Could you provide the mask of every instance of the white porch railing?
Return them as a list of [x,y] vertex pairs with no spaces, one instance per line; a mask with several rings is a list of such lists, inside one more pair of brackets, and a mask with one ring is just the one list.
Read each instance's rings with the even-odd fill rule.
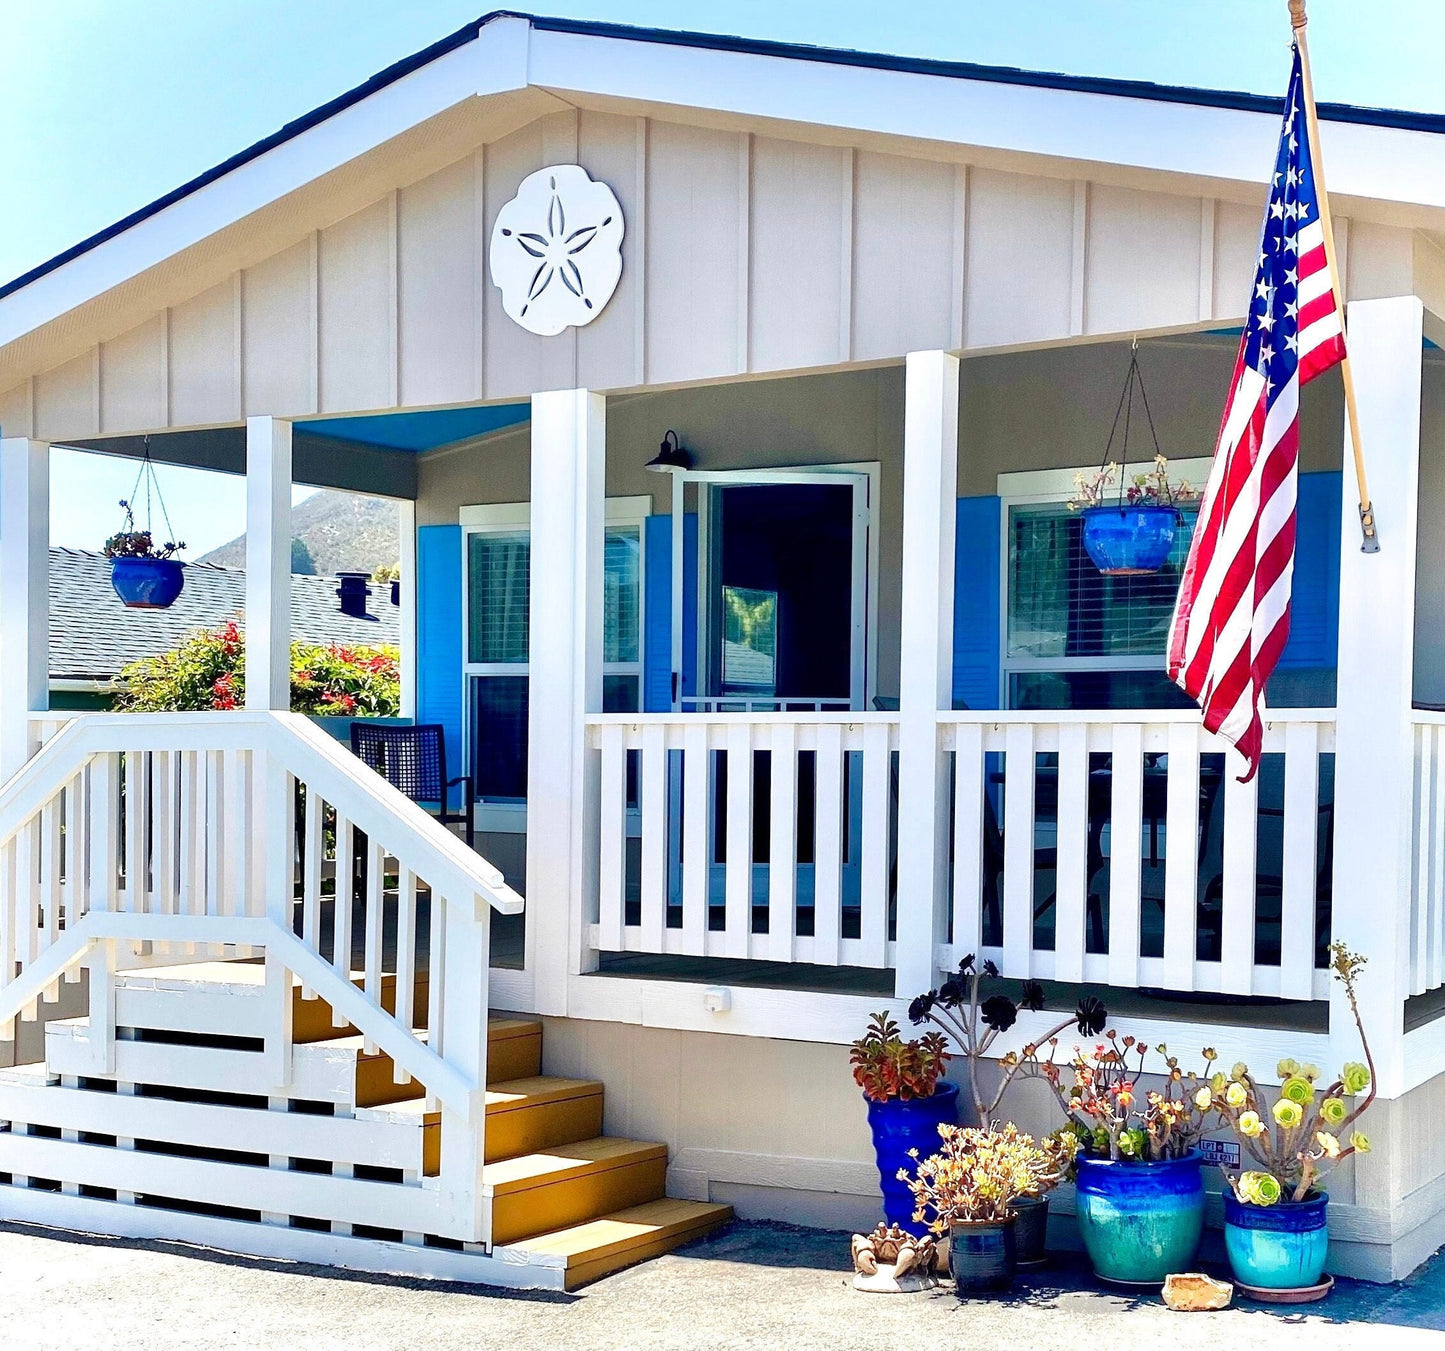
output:
[[1412,877],[1410,923],[1409,995],[1418,995],[1445,985],[1445,714],[1416,710],[1411,714],[1414,754]]
[[893,963],[889,905],[897,718],[891,714],[816,713],[604,715],[589,718],[589,743],[601,753],[599,907],[591,936],[593,949],[881,968]]
[[[90,1043],[99,1075],[111,1071],[115,1033],[109,987],[119,945],[150,944],[183,960],[188,956],[264,951],[277,1025],[264,1042],[278,1091],[290,1082],[290,1001],[293,976],[307,996],[325,998],[339,1027],[349,1025],[393,1060],[397,1079],[415,1078],[444,1112],[442,1173],[453,1232],[487,1238],[479,1179],[484,1111],[489,909],[515,913],[523,907],[500,873],[305,718],[291,713],[92,714],[35,728],[46,744],[0,791],[0,1035],[9,1036],[16,1016],[33,1016],[38,999],[90,968]],[[395,876],[394,950],[384,949],[387,877]],[[418,894],[428,895],[429,934],[418,933]],[[360,968],[353,959],[353,910],[362,926]],[[329,901],[333,917],[327,942],[322,917]],[[412,1007],[417,989],[425,990],[426,1008]]]
[[[955,757],[951,957],[979,951],[1009,976],[1305,1000],[1328,998],[1328,976],[1315,965],[1329,886],[1332,795],[1321,795],[1321,756],[1333,754],[1333,716],[1314,711],[1273,713],[1265,730],[1265,765],[1256,781],[1239,783],[1224,756],[1226,745],[1204,731],[1194,711],[1175,713],[953,713],[939,719],[943,750]],[[1282,756],[1283,787],[1279,802],[1260,803],[1261,779],[1279,785],[1269,757]]]

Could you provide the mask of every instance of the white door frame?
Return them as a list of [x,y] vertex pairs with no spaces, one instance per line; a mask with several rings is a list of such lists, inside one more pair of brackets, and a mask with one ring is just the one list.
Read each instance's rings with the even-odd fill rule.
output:
[[878,503],[882,464],[878,462],[739,470],[674,470],[672,480],[672,637],[673,711],[681,711],[683,680],[683,613],[685,484],[698,484],[697,659],[700,672],[706,659],[710,621],[708,487],[853,484],[854,492],[850,703],[855,710],[864,710],[876,686],[877,660]]

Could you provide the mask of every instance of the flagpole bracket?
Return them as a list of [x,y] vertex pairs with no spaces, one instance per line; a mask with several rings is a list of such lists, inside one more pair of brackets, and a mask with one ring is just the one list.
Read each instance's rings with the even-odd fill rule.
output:
[[1367,554],[1376,554],[1380,552],[1380,546],[1372,502],[1366,502],[1359,505],[1359,512],[1362,534],[1361,552]]

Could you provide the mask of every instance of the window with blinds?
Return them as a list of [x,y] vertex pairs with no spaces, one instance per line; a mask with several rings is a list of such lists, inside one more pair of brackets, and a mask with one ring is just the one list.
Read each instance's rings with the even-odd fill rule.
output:
[[1163,662],[1173,607],[1192,534],[1195,512],[1186,510],[1170,556],[1160,572],[1136,576],[1104,576],[1083,548],[1083,518],[1060,503],[1010,505],[1007,518],[1007,600],[1004,653],[1010,708],[1096,708],[1184,706],[1184,696],[1164,675]]

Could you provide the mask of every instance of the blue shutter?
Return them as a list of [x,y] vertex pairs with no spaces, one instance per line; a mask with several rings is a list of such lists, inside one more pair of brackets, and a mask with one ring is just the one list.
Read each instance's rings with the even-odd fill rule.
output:
[[421,526],[417,531],[417,720],[422,723],[440,723],[444,728],[449,777],[464,772],[463,745],[463,632],[462,537],[460,525]]
[[998,496],[961,498],[957,500],[956,527],[953,656],[953,703],[955,708],[994,709],[1000,707],[999,690],[1000,667],[999,636],[1001,503]]
[[[664,712],[672,710],[671,664],[672,516],[653,515],[646,520],[645,579],[645,628],[643,650],[643,711]],[[684,694],[695,694],[693,674],[696,667],[697,515],[684,515],[683,642]]]
[[1298,481],[1297,530],[1289,638],[1278,665],[1283,670],[1330,670],[1337,666],[1342,476],[1339,471],[1300,473]]

